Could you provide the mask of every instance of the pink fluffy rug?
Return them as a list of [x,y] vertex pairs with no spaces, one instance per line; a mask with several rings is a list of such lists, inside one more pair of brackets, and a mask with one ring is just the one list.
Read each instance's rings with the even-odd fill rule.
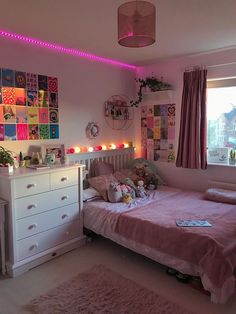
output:
[[52,290],[46,294],[31,301],[25,308],[29,313],[42,314],[76,314],[80,313],[87,314],[163,314],[190,314],[190,312],[156,294],[153,292],[126,278],[100,265],[94,267],[89,271],[80,274]]

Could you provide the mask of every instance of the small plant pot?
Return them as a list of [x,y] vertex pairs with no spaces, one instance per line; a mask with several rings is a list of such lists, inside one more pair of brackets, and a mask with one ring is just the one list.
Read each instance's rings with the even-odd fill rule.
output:
[[234,158],[229,158],[229,164],[231,165],[235,165],[236,163],[236,159]]
[[8,174],[13,173],[14,169],[12,165],[6,165],[8,166],[4,166],[0,167],[0,173],[10,173]]

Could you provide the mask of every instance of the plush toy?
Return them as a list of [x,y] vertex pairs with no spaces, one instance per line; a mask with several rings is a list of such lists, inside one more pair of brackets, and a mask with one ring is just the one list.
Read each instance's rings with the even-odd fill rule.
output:
[[132,189],[128,192],[131,193],[132,198],[134,198],[136,194],[136,189],[137,187],[133,181],[133,180],[128,177],[127,177],[123,179],[122,178],[121,183],[126,185],[130,187]]
[[132,200],[134,196],[135,198],[135,194],[133,190],[130,186],[125,184],[121,184],[117,182],[112,182],[109,187],[107,191],[108,200],[113,203],[121,202],[123,201],[123,197],[128,194],[129,194],[131,198]]
[[155,190],[158,186],[158,178],[154,175],[156,174],[151,173],[147,173],[145,178],[146,188],[149,190]]
[[122,195],[123,197],[120,184],[117,182],[112,182],[109,187],[107,191],[107,194],[109,202],[115,203],[123,201],[122,200]]
[[144,186],[148,189],[152,190],[156,189],[158,185],[161,185],[165,183],[157,173],[157,169],[156,169],[155,165],[150,162],[149,161],[142,158],[138,158],[133,160],[129,166],[132,169],[136,176],[135,180],[136,185],[139,180],[143,180],[144,182]]
[[143,180],[139,180],[137,183],[136,196],[139,198],[144,198],[148,195],[144,187],[144,182]]
[[130,194],[133,199],[135,196],[135,192],[129,185],[125,184],[120,184],[122,195],[123,196],[127,194]]
[[130,193],[128,193],[124,195],[123,194],[122,201],[127,204],[131,204],[133,200],[133,199]]

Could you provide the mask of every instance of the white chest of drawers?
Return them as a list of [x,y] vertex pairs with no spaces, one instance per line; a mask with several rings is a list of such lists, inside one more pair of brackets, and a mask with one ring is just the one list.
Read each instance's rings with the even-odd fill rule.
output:
[[18,275],[54,257],[80,246],[85,243],[85,238],[82,231],[83,226],[82,217],[82,165],[75,165],[73,166],[55,166],[51,168],[41,170],[23,169],[17,169],[12,175],[4,174],[0,174],[0,196],[8,202],[7,217],[7,241],[8,245],[7,258],[7,271],[9,275],[14,276]]

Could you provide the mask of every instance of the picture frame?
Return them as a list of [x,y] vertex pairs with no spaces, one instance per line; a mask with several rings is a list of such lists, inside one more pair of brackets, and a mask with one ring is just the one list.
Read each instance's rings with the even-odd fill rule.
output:
[[44,161],[47,154],[55,154],[56,160],[55,162],[56,164],[61,163],[61,159],[65,156],[65,145],[63,144],[51,144],[47,145],[43,145],[41,151],[43,159]]
[[223,148],[219,148],[209,149],[208,152],[208,163],[217,163],[228,164],[229,160],[229,148],[225,147]]

